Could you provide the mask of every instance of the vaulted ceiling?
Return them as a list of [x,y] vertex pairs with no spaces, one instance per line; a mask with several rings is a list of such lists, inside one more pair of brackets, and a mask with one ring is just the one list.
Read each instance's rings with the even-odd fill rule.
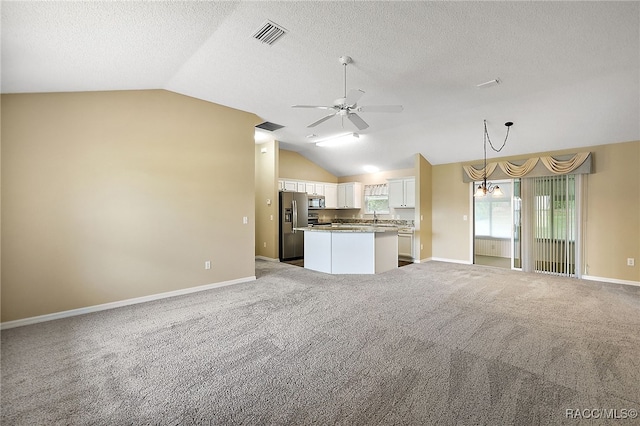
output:
[[[338,176],[361,174],[363,165],[374,165],[386,170],[412,167],[414,153],[421,153],[432,165],[481,159],[483,154],[483,122],[486,118],[491,139],[502,143],[506,121],[514,121],[506,148],[499,154],[488,152],[489,158],[636,140],[640,139],[640,2],[171,2],[2,2],[2,93],[164,89],[254,113],[267,121],[285,126],[269,134],[285,148],[296,151]],[[330,105],[344,94],[344,70],[338,59],[342,54],[354,58],[347,70],[347,88],[364,90],[359,105],[403,104],[403,113],[360,112],[370,127],[360,132],[350,121],[334,117],[311,129],[306,126],[326,115],[326,110],[290,108],[295,104]],[[251,37],[268,20],[286,28],[286,34],[270,46]],[[331,147],[318,147],[312,142],[347,131],[360,133],[359,141]],[[500,84],[480,89],[476,85],[499,78]]]

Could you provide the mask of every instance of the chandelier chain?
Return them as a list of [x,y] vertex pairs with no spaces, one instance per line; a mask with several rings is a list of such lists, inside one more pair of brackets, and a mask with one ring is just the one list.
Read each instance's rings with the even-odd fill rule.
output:
[[488,140],[490,146],[495,152],[499,152],[503,149],[506,144],[508,138],[509,132],[509,127],[514,124],[510,122],[505,123],[507,130],[505,138],[502,145],[498,150],[493,145],[490,139],[487,128],[486,120],[484,120],[484,133],[483,137],[484,141],[483,146],[484,154],[483,175],[482,184],[478,188],[474,196],[483,196],[489,193],[493,193],[495,189],[495,196],[499,196],[503,195],[503,194],[498,185],[494,185],[490,182],[487,182],[487,156],[486,154],[487,150],[486,148]]
[[[493,145],[490,139],[487,128],[486,120],[484,120],[484,130],[486,141],[488,141],[490,146],[495,152],[499,152],[503,149],[506,144],[507,138],[508,140],[509,130],[510,126],[507,126],[507,130],[505,138],[502,145],[499,149],[496,149]],[[485,157],[486,155],[486,145],[485,147]]]

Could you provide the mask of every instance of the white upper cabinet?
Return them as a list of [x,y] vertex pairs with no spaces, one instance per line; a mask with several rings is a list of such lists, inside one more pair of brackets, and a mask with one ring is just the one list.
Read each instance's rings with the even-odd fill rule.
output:
[[358,209],[362,207],[362,184],[357,182],[352,182],[350,183],[343,183],[337,185],[337,198],[338,202],[337,209]]
[[323,188],[325,199],[325,208],[330,209],[336,209],[338,206],[338,185],[334,184],[324,183]]
[[290,181],[284,180],[280,186],[282,190],[287,191],[294,191],[294,192],[298,190],[298,183],[295,181]]
[[388,180],[389,190],[389,206],[393,208],[415,208],[415,178],[413,177],[406,178],[390,179]]
[[325,182],[315,182],[292,180],[283,179],[279,179],[278,184],[278,190],[285,191],[304,192],[308,194],[315,195],[324,195],[325,191]]
[[325,184],[321,183],[305,182],[305,191],[307,194],[316,195],[324,195],[324,185]]
[[338,184],[322,182],[296,181],[293,180],[279,179],[278,184],[278,190],[285,191],[304,192],[311,195],[316,195],[325,196],[325,208],[329,209],[346,208],[360,208],[362,201],[362,187],[360,183],[356,183],[342,184],[349,186],[348,192],[348,196],[343,195],[342,201],[338,203]]

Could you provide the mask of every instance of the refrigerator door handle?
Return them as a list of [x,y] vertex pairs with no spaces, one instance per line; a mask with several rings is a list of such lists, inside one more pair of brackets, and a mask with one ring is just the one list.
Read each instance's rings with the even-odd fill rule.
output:
[[292,233],[296,233],[296,229],[298,226],[297,219],[298,215],[297,208],[297,203],[295,199],[293,200],[292,201],[292,211],[293,215],[292,222]]

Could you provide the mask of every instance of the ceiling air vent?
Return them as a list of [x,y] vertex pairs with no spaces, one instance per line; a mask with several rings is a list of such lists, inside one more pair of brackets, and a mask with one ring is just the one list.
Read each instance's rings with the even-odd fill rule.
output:
[[283,35],[286,34],[287,30],[271,21],[267,20],[253,35],[253,39],[254,38],[264,43],[271,45]]
[[270,122],[264,122],[254,127],[269,131],[274,131],[283,128],[284,126]]

